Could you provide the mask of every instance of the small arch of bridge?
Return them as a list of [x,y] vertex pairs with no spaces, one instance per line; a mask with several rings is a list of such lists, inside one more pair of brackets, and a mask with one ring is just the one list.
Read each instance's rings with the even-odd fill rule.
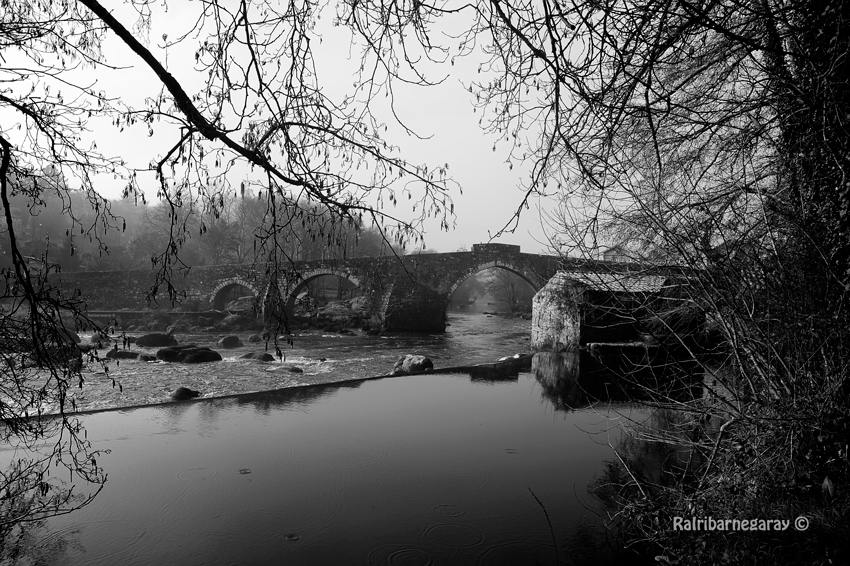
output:
[[241,278],[230,278],[221,281],[215,286],[209,296],[209,303],[215,308],[220,308],[217,304],[220,294],[235,286],[240,286],[246,288],[257,298],[259,294],[254,285]]

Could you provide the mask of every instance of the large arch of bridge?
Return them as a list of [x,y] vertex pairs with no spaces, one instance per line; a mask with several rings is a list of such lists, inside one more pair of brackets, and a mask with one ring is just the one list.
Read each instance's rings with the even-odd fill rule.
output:
[[540,281],[537,276],[530,275],[520,267],[510,263],[494,261],[490,262],[482,263],[466,271],[458,278],[454,282],[448,289],[447,293],[445,294],[446,304],[450,301],[452,296],[459,286],[470,277],[474,276],[479,272],[494,268],[499,268],[504,269],[517,275],[527,282],[533,288],[535,292],[539,291],[546,282]]

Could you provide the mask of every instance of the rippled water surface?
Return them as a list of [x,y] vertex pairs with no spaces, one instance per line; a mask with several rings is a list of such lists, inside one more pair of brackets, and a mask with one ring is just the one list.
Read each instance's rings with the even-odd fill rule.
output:
[[[218,348],[215,343],[224,334],[176,334],[179,343],[209,346],[223,354],[223,362],[190,365],[128,360],[110,362],[108,374],[93,363],[84,373],[87,387],[70,391],[76,408],[86,410],[167,402],[173,390],[181,386],[200,391],[203,398],[276,389],[296,385],[307,385],[389,374],[399,355],[420,354],[428,356],[437,368],[493,362],[501,357],[529,351],[530,320],[456,312],[449,314],[450,326],[441,334],[343,335],[315,330],[299,331],[294,337],[294,345],[280,344],[284,359],[268,363],[239,359],[246,353],[264,351],[265,344],[248,342],[249,332],[236,332],[245,345],[231,350]],[[155,355],[157,348],[132,348],[138,351]],[[297,367],[302,373],[289,372],[291,366]],[[270,351],[274,354],[274,345],[270,343]],[[82,337],[88,343],[88,335]]]
[[605,419],[611,408],[556,412],[533,376],[521,373],[515,381],[480,382],[463,375],[434,374],[300,388],[238,397],[97,413],[82,418],[96,447],[112,449],[103,460],[110,480],[92,504],[74,513],[48,520],[40,545],[57,549],[54,561],[61,564],[286,564],[295,565],[356,564],[380,565],[443,564],[566,564],[583,555],[583,563],[594,563],[590,541],[599,524],[587,489],[612,454],[608,444],[617,440],[616,423]]

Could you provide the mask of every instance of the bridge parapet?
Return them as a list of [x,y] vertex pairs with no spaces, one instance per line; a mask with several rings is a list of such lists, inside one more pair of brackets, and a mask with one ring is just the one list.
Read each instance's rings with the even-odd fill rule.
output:
[[474,244],[472,247],[472,253],[477,254],[490,254],[502,256],[517,255],[521,253],[521,246],[495,243],[488,243],[486,244]]

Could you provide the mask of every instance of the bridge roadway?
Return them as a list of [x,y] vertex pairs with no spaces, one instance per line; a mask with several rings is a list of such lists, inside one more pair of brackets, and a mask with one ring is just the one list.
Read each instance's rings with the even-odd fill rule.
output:
[[[187,275],[175,275],[172,284],[185,293],[185,298],[197,300],[199,309],[222,308],[222,299],[236,286],[247,288],[260,302],[265,318],[274,314],[274,296],[282,297],[284,310],[291,314],[297,296],[307,283],[321,276],[334,275],[346,279],[358,287],[369,302],[373,327],[394,331],[441,332],[445,331],[445,313],[453,293],[467,278],[489,268],[501,268],[517,274],[539,291],[560,268],[570,271],[596,271],[603,267],[623,270],[624,264],[558,258],[554,256],[522,253],[519,246],[500,244],[475,244],[470,252],[415,254],[400,257],[375,257],[304,261],[280,267],[275,278],[268,266],[228,265],[192,267]],[[79,289],[87,301],[88,309],[95,311],[140,310],[151,306],[144,300],[154,281],[154,270],[133,271],[59,273],[60,287],[69,291]],[[274,285],[281,292],[276,296]]]

